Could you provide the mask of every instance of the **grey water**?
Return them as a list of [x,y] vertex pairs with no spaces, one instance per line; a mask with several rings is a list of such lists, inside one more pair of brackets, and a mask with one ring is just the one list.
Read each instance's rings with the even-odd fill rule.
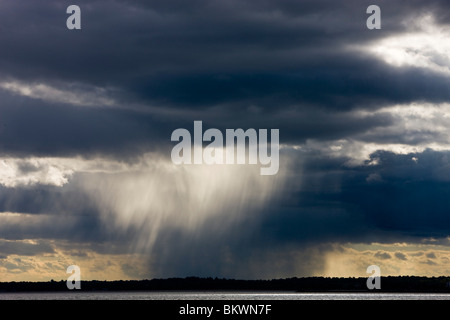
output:
[[145,292],[141,291],[131,292],[78,292],[72,292],[7,293],[0,293],[0,300],[450,300],[450,294],[444,293],[340,293],[306,293],[284,292],[181,292]]

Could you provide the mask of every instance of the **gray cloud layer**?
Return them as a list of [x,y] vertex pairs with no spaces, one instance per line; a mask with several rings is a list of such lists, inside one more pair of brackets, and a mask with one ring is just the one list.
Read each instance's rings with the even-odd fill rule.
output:
[[[29,183],[25,185],[4,184],[0,188],[0,212],[29,213],[20,223],[11,218],[0,227],[2,238],[11,240],[35,238],[74,240],[104,253],[102,242],[122,243],[118,251],[126,252],[139,241],[136,236],[156,231],[130,222],[120,230],[105,222],[109,210],[114,213],[120,194],[130,192],[124,186],[128,180],[147,174],[162,186],[171,179],[162,174],[150,176],[148,167],[134,167],[144,152],[155,152],[167,158],[171,148],[170,135],[175,128],[192,128],[193,120],[204,120],[205,126],[220,128],[278,128],[285,148],[280,153],[290,161],[278,194],[256,210],[255,215],[236,209],[243,217],[220,235],[209,231],[220,220],[208,219],[193,232],[174,227],[161,217],[161,231],[152,246],[152,273],[158,275],[250,275],[254,273],[270,277],[268,261],[276,258],[280,263],[275,273],[307,274],[324,265],[315,258],[327,250],[323,243],[357,241],[363,242],[416,241],[429,237],[445,238],[450,232],[448,212],[449,152],[425,147],[434,143],[449,144],[446,132],[430,123],[408,128],[405,115],[382,109],[395,105],[424,104],[443,105],[450,100],[450,76],[417,65],[393,66],[363,50],[354,50],[353,46],[368,47],[379,40],[421,30],[414,22],[429,14],[433,15],[437,26],[448,27],[450,11],[446,1],[378,1],[382,11],[383,30],[370,31],[365,27],[366,9],[371,1],[174,1],[79,1],[82,11],[82,31],[69,32],[65,26],[67,1],[5,1],[0,4],[0,43],[5,50],[0,50],[0,155],[14,158],[51,157],[94,159],[99,158],[120,162],[129,169],[129,173],[80,170],[62,174],[68,183]],[[269,185],[249,177],[228,182],[237,190],[244,190]],[[361,145],[378,145],[365,162],[349,165]],[[30,180],[31,172],[50,170],[24,162],[18,164],[17,176]],[[382,146],[394,144],[420,146],[421,150],[397,153]],[[191,193],[174,187],[177,199],[180,213],[187,207],[178,200]],[[299,260],[314,261],[293,267],[288,262],[299,247]],[[330,148],[341,144],[346,144],[341,154],[330,154]],[[2,244],[0,254],[11,255],[10,245]],[[152,212],[152,204],[144,208],[137,206],[135,212]],[[117,197],[104,202],[106,192],[116,192]],[[189,176],[180,175],[184,184],[191,187]],[[96,193],[94,181],[107,191]],[[234,201],[230,187],[222,192]],[[225,207],[218,211],[222,216],[227,214]],[[380,259],[391,258],[380,252]]]

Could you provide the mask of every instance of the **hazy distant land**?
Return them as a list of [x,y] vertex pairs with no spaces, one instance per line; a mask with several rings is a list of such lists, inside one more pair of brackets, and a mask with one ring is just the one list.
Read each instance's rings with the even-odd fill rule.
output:
[[[161,279],[143,280],[95,281],[81,281],[81,291],[207,291],[282,291],[305,292],[399,292],[437,292],[450,293],[450,277],[432,277],[398,276],[396,277],[381,277],[381,290],[369,290],[366,286],[367,278],[332,278],[318,277],[296,278],[265,280],[242,280],[194,277]],[[0,292],[37,292],[68,291],[65,281],[52,281],[46,282],[0,282]]]

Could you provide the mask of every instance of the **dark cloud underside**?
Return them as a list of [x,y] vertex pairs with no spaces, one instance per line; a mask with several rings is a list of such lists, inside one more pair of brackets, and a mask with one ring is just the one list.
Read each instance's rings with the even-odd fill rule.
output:
[[[0,259],[13,254],[30,256],[55,252],[50,241],[74,241],[82,250],[121,254],[132,250],[148,255],[153,274],[164,276],[191,275],[229,275],[270,277],[270,261],[276,258],[285,274],[312,274],[313,268],[324,270],[324,262],[316,258],[327,252],[324,243],[370,242],[385,243],[407,241],[418,243],[428,237],[443,239],[450,234],[450,220],[448,216],[450,179],[446,105],[450,99],[449,53],[438,52],[441,46],[409,49],[421,63],[396,66],[368,51],[382,39],[420,33],[431,25],[420,24],[422,17],[432,16],[436,30],[449,30],[450,12],[447,1],[376,1],[382,10],[382,30],[366,29],[366,9],[373,1],[204,1],[78,1],[82,11],[82,31],[69,31],[65,26],[67,1],[1,1],[0,2],[0,156],[0,213],[5,222],[0,227]],[[169,159],[171,146],[170,135],[177,127],[192,130],[194,120],[203,120],[205,128],[279,128],[282,158],[286,159],[282,180],[260,180],[242,173],[232,179],[218,172],[182,173],[177,181],[166,172],[172,172],[159,159]],[[216,199],[224,197],[224,204],[239,208],[236,220],[220,233],[215,229],[230,212],[224,207],[210,209],[218,213],[190,226],[199,216],[187,217],[186,208],[199,201],[199,213],[207,206],[208,196],[193,194],[194,187]],[[120,222],[114,221],[114,210],[121,207],[120,196],[137,194],[130,213],[139,223],[129,224],[130,217],[122,213]],[[186,225],[179,227],[169,217],[158,214],[174,204]],[[75,169],[75,162],[51,162],[53,158],[105,161],[101,164]],[[252,211],[246,205],[255,203],[267,184],[275,196]],[[405,253],[377,251],[374,255],[377,259],[409,261]],[[230,186],[213,194],[215,178]],[[140,242],[142,233],[151,239],[151,250]],[[39,246],[19,240],[44,239]],[[397,147],[418,147],[400,152],[391,151]],[[153,189],[165,202],[144,191]],[[48,165],[34,162],[35,157],[49,161]],[[409,112],[409,105],[419,105],[422,109]],[[233,198],[235,190],[242,190],[242,197]],[[426,255],[431,266],[437,256]],[[431,68],[424,61],[435,64],[441,72]],[[288,263],[296,255],[296,267]],[[139,181],[148,176],[148,184]]]

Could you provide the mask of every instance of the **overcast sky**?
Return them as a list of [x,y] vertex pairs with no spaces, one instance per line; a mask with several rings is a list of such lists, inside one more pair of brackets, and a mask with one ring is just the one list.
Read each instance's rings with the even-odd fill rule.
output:
[[[0,0],[0,281],[67,279],[66,268],[73,263],[80,266],[83,279],[135,279],[180,276],[204,276],[252,279],[320,275],[329,276],[365,276],[367,265],[380,265],[382,275],[449,275],[450,267],[450,8],[448,1],[276,0],[105,1]],[[193,130],[193,121],[202,120],[204,128],[280,129],[280,170],[276,176],[262,176],[256,165],[174,165],[171,160],[171,133],[178,128]],[[66,29],[67,9],[72,3],[81,6],[81,30]],[[381,9],[381,30],[368,30],[366,7],[376,3]]]

